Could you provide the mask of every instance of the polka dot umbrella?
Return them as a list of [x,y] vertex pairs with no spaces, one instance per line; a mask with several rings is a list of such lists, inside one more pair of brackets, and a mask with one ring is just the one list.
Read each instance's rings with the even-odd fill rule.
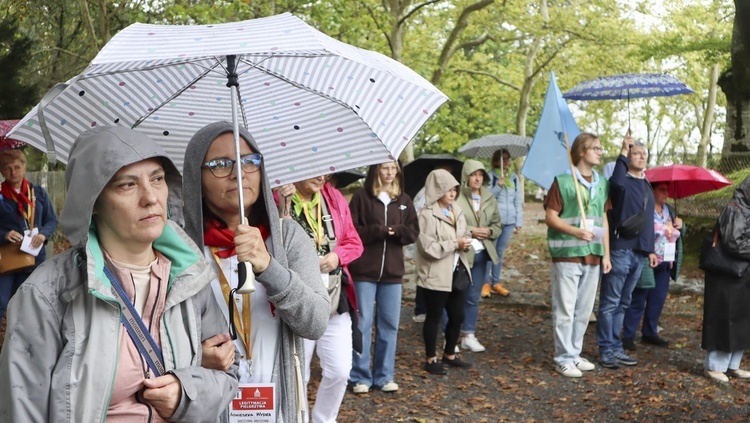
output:
[[27,144],[12,138],[7,137],[7,135],[10,131],[20,120],[0,120],[0,151],[24,147]]
[[[114,36],[81,74],[52,90],[12,131],[14,138],[52,152],[64,163],[75,138],[83,131],[99,125],[122,125],[138,129],[159,142],[181,170],[185,146],[193,134],[207,123],[232,119],[251,133],[259,144],[271,185],[276,186],[320,175],[393,160],[447,97],[425,79],[404,65],[378,53],[361,49],[335,40],[288,13],[265,18],[215,25],[167,25],[133,24]],[[237,87],[228,88],[228,74],[237,74]]]

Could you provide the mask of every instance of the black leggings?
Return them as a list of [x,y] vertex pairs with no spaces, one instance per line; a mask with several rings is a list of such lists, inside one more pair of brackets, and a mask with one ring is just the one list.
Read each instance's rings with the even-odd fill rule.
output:
[[455,348],[464,318],[465,291],[455,291],[449,292],[424,289],[425,301],[427,308],[426,317],[423,328],[423,335],[427,358],[436,357],[436,348],[438,329],[441,323],[442,314],[444,309],[446,311],[448,320],[445,328],[445,341],[444,354],[449,355],[455,354]]

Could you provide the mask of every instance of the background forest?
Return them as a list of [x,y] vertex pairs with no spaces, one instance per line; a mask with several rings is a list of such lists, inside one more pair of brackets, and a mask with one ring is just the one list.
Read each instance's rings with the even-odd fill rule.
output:
[[[490,133],[511,133],[533,136],[552,70],[563,93],[582,80],[619,73],[670,73],[694,89],[696,94],[631,101],[634,135],[650,147],[650,166],[682,162],[717,167],[729,173],[744,165],[750,141],[745,129],[750,123],[750,84],[743,83],[750,73],[748,53],[741,38],[750,32],[749,2],[726,0],[668,0],[652,1],[600,0],[266,0],[262,1],[164,0],[3,0],[0,13],[0,119],[20,119],[51,87],[78,74],[115,33],[132,23],[201,24],[245,20],[289,11],[334,38],[364,48],[378,51],[408,65],[446,93],[452,101],[441,107],[401,157],[407,161],[422,153],[454,152],[466,142]],[[569,102],[581,129],[599,134],[610,157],[615,155],[627,126],[626,104],[617,101]],[[36,167],[43,161],[39,152]]]

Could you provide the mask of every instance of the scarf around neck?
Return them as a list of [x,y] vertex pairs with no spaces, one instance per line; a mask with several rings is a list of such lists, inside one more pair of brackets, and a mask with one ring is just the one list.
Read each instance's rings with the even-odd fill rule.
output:
[[[33,191],[28,180],[24,178],[21,185],[20,193],[17,193],[7,180],[0,184],[0,192],[2,196],[10,199],[16,202],[18,208],[19,216],[29,221],[34,204],[33,205],[34,198]],[[34,222],[28,222],[30,226]]]
[[580,183],[589,190],[589,196],[592,201],[595,197],[596,193],[596,188],[600,181],[598,173],[592,169],[592,182],[585,181],[587,180],[581,175],[580,170],[576,167],[574,167],[576,179]]
[[[211,218],[207,223],[204,230],[204,244],[208,246],[223,248],[225,249],[217,251],[217,255],[221,258],[228,258],[236,255],[236,252],[234,240],[235,235],[233,231],[223,225],[215,219]],[[265,242],[270,234],[269,230],[264,224],[252,225],[258,228]]]

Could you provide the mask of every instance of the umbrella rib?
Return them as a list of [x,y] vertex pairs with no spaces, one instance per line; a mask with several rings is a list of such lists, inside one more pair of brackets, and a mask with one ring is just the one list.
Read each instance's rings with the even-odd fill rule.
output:
[[133,124],[131,128],[136,128],[138,126],[152,115],[158,111],[164,106],[179,96],[199,80],[203,78],[207,74],[213,71],[218,66],[222,66],[221,62],[217,58],[217,62],[212,67],[206,67],[203,72],[194,78],[178,90],[172,95],[157,106],[153,108],[153,110],[142,116]]
[[244,61],[240,55],[239,60],[253,68],[258,69],[259,71],[276,78],[304,91],[317,95],[328,100],[336,103],[343,107],[353,111],[356,114],[358,114],[356,110],[341,100],[318,91],[309,88],[285,77],[264,67],[259,66],[264,60],[258,63],[256,63],[245,60]]

